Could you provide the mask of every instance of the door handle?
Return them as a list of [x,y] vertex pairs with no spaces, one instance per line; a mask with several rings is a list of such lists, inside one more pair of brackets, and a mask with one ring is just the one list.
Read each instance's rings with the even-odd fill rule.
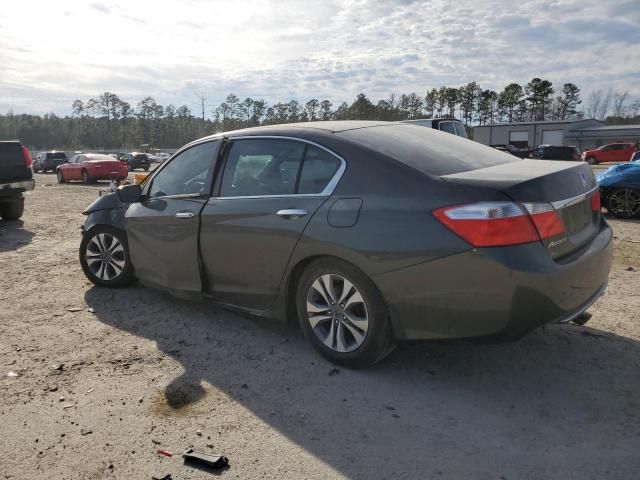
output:
[[189,211],[180,211],[175,214],[176,219],[177,218],[191,218],[195,216],[195,215],[193,212]]
[[306,215],[307,215],[307,211],[302,209],[283,209],[285,210],[280,210],[276,212],[277,215],[286,218],[290,219],[302,217]]

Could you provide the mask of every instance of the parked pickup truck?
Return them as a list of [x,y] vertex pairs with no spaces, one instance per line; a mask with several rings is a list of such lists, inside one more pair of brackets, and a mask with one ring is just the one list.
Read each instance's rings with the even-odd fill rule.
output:
[[628,162],[636,149],[634,143],[612,143],[592,150],[585,150],[582,154],[582,159],[591,164],[594,164],[604,162]]
[[34,189],[35,183],[31,170],[32,164],[32,160],[28,151],[19,141],[0,141],[0,216],[5,220],[17,220],[22,216],[24,209],[24,201],[23,192]]

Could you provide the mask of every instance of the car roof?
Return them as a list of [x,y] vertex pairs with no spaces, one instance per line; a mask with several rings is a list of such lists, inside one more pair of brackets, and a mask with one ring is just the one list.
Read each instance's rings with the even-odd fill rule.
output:
[[311,138],[321,143],[323,138],[334,144],[341,141],[364,149],[373,150],[387,157],[398,161],[430,176],[439,176],[521,160],[517,158],[476,142],[434,129],[401,122],[369,121],[322,121],[256,127],[222,133],[203,138],[191,143],[186,147],[205,141],[224,137],[235,138],[257,136],[286,136],[303,139]]

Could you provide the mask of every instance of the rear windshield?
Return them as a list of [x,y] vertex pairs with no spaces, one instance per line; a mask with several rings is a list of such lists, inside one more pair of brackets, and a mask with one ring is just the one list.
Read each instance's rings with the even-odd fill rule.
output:
[[67,158],[65,153],[63,152],[48,152],[50,153],[46,153],[46,158],[49,159],[63,159],[63,160]]
[[115,160],[111,156],[103,154],[87,154],[86,156],[88,160],[108,160],[112,161]]
[[514,156],[499,151],[495,149],[470,140],[436,130],[408,124],[391,124],[345,131],[336,134],[344,138],[393,158],[418,170],[429,175],[438,176],[464,172],[522,160]]
[[145,154],[136,154],[135,156],[134,154],[134,158],[139,159],[146,159],[149,157]]
[[466,139],[467,138],[468,138],[466,130],[464,126],[461,122],[454,122],[458,136],[460,136]]

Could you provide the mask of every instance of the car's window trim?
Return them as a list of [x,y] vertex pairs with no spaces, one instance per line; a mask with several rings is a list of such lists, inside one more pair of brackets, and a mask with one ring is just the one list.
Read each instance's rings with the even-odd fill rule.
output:
[[[143,184],[143,200],[155,199],[188,198],[211,198],[210,192],[219,158],[220,148],[222,145],[222,138],[208,138],[207,140],[193,143],[187,145],[173,154],[169,159],[157,167],[145,180]],[[153,197],[149,197],[148,193],[156,176],[180,155],[190,149],[208,143],[215,143],[219,143],[218,149],[211,158],[212,165],[208,173],[205,187],[209,185],[209,189],[205,189],[205,194],[187,194],[169,195]]]
[[[326,147],[310,140],[297,137],[272,135],[262,135],[258,136],[251,136],[233,137],[229,138],[229,147],[225,148],[224,161],[219,170],[216,182],[216,195],[210,198],[217,199],[248,199],[271,198],[287,198],[310,197],[328,197],[332,195],[343,175],[346,169],[347,163],[344,158]],[[220,182],[225,170],[229,151],[233,142],[247,140],[255,140],[256,139],[269,139],[294,141],[314,146],[323,150],[336,158],[340,161],[340,165],[336,172],[332,178],[321,192],[309,194],[300,194],[296,193],[290,194],[261,195],[241,196],[220,196]],[[299,169],[298,177],[299,176],[306,156],[307,148],[305,148],[304,154]]]

